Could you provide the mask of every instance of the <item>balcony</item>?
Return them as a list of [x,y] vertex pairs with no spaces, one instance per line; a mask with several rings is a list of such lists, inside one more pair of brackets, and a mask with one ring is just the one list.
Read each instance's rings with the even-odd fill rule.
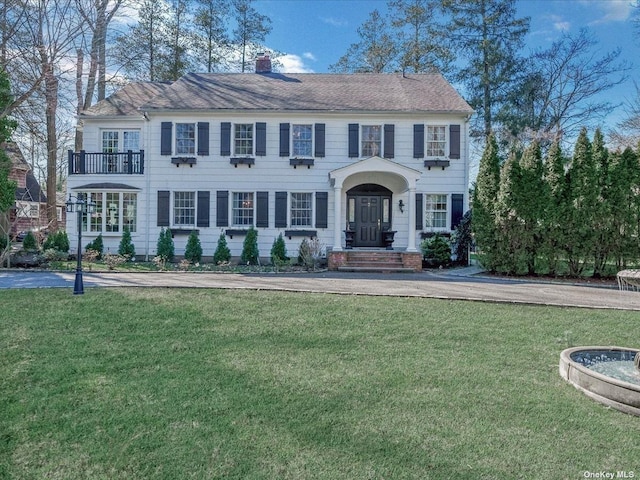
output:
[[69,175],[88,174],[140,175],[144,173],[144,151],[134,152],[133,151],[108,153],[103,152],[89,153],[83,150],[76,152],[68,150],[68,161]]

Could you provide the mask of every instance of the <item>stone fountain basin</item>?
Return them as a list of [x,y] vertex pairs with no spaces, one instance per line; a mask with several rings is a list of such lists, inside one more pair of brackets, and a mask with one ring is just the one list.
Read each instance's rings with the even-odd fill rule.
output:
[[575,361],[572,357],[582,352],[621,353],[628,353],[632,358],[639,350],[612,346],[586,346],[566,349],[560,354],[559,372],[564,379],[593,399],[603,404],[628,414],[640,416],[640,386],[602,374],[588,368],[580,362]]

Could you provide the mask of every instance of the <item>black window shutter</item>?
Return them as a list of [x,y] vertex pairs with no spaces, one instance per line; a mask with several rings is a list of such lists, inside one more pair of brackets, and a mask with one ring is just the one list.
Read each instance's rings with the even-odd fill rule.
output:
[[216,226],[221,227],[225,227],[229,225],[228,216],[229,191],[216,191]]
[[266,123],[262,122],[256,122],[256,148],[255,152],[256,156],[266,156]]
[[452,159],[460,159],[460,125],[450,125],[450,152],[449,157]]
[[162,122],[161,127],[161,155],[172,155],[172,122]]
[[262,191],[257,192],[256,211],[256,227],[269,227],[269,222],[268,199],[269,193]]
[[157,191],[157,226],[167,227],[170,226],[170,191]]
[[464,214],[463,209],[463,194],[452,194],[452,200],[451,223],[451,230],[453,230],[457,227],[461,220]]
[[287,228],[287,192],[275,192],[275,228]]
[[424,137],[424,124],[414,124],[414,137],[413,158],[424,158],[424,144],[425,146]]
[[395,125],[391,124],[384,124],[384,158],[390,159],[394,157],[394,151],[395,129]]
[[221,133],[220,156],[231,156],[231,122],[221,122]]
[[325,123],[319,123],[315,125],[315,146],[314,157],[325,157]]
[[289,138],[290,132],[290,123],[280,123],[280,134],[279,145],[280,143],[279,151],[280,149],[279,157],[288,157],[290,154],[289,146],[290,144]]
[[351,158],[355,158],[359,157],[359,124],[349,124],[348,129],[348,156]]
[[316,228],[328,228],[328,192],[316,192]]
[[198,155],[209,156],[209,122],[198,122]]
[[416,193],[416,230],[423,230],[423,193]]
[[210,191],[197,191],[197,227],[210,227]]

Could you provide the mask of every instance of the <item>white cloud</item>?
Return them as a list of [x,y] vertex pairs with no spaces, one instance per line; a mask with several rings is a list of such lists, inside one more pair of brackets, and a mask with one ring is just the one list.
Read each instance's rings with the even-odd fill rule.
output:
[[316,61],[316,58],[314,54],[310,52],[306,52],[302,54],[303,58],[313,61]]
[[333,17],[321,17],[321,21],[335,27],[344,27],[348,26],[348,22],[347,20]]
[[627,0],[581,0],[583,4],[591,8],[595,7],[602,15],[597,19],[589,23],[589,25],[596,25],[613,22],[622,22],[627,20],[631,16],[633,5],[631,1]]
[[[278,69],[283,73],[314,73],[313,69],[305,65],[303,58],[297,55],[293,54],[285,54],[277,58],[278,62],[283,66]],[[304,54],[305,58],[310,58],[305,56]]]

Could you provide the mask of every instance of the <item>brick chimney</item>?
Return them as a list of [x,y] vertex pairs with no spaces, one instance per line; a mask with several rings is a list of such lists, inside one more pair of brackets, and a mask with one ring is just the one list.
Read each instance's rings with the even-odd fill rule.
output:
[[256,61],[255,73],[271,73],[271,61],[269,53],[258,53]]

